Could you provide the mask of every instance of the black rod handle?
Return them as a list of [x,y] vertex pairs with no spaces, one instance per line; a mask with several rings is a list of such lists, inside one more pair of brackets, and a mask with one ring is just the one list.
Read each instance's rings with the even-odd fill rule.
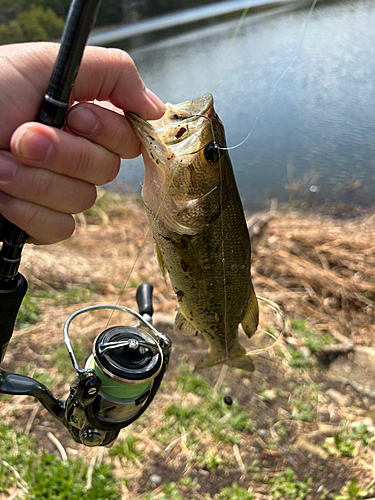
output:
[[0,315],[0,363],[1,363],[5,355],[7,347],[12,336],[17,315],[23,299],[27,290],[27,280],[18,272],[16,286],[10,291],[0,291],[0,311],[3,311]]

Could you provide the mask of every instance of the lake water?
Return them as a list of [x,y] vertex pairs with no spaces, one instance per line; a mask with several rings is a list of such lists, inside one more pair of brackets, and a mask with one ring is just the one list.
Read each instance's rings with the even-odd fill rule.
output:
[[[132,49],[129,39],[117,45],[128,48],[146,84],[165,101],[176,103],[199,96],[209,91],[213,93],[217,111],[225,126],[228,145],[233,146],[243,140],[253,128],[252,134],[244,144],[230,153],[245,209],[252,211],[266,207],[274,197],[281,201],[306,200],[313,205],[326,201],[373,205],[375,200],[375,3],[371,0],[363,0],[329,3],[321,0],[308,18],[308,9],[281,10],[277,9],[248,15],[234,38],[238,18],[184,30],[180,29],[164,34],[159,32],[152,38],[137,39],[137,43],[146,45]],[[144,172],[142,160],[125,161],[120,176],[122,182],[138,191]]]

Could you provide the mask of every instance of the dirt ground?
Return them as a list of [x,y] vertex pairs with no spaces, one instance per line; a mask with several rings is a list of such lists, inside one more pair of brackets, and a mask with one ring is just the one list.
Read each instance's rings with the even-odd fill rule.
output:
[[[255,499],[290,498],[324,499],[342,491],[343,498],[371,498],[375,496],[375,455],[373,445],[375,410],[375,339],[374,316],[375,278],[373,250],[375,246],[375,216],[370,212],[346,219],[296,211],[276,211],[259,214],[248,220],[253,239],[253,280],[257,294],[277,303],[285,315],[285,327],[281,339],[282,321],[265,305],[261,305],[261,327],[251,341],[242,336],[241,341],[251,349],[265,349],[254,357],[255,371],[251,376],[242,371],[219,366],[204,370],[201,374],[211,386],[236,399],[250,414],[254,430],[239,433],[239,444],[207,442],[207,449],[212,449],[223,458],[223,465],[214,470],[198,464],[186,443],[186,435],[194,434],[196,429],[185,429],[186,434],[166,444],[160,442],[149,429],[162,425],[165,418],[164,409],[172,403],[205,404],[200,396],[179,393],[176,377],[185,363],[191,370],[208,346],[203,338],[177,337],[172,329],[176,301],[170,286],[162,281],[153,254],[153,243],[143,209],[138,200],[113,196],[107,204],[104,194],[101,206],[78,219],[76,233],[70,240],[48,247],[28,246],[24,251],[22,271],[32,285],[31,292],[38,304],[38,322],[16,332],[4,362],[3,369],[32,376],[37,372],[48,374],[53,394],[65,400],[75,372],[67,363],[65,374],[59,371],[54,353],[63,346],[62,328],[69,315],[80,307],[100,303],[118,303],[135,309],[135,286],[144,281],[154,285],[154,326],[172,337],[173,347],[170,364],[163,385],[152,404],[144,423],[133,423],[132,431],[138,434],[145,450],[144,456],[127,469],[116,463],[117,476],[129,479],[122,489],[122,499],[135,499],[154,492],[156,498],[162,487],[149,480],[156,474],[164,482],[177,482],[188,475],[193,482],[184,489],[183,497],[202,499],[208,493],[213,499],[222,488],[231,486],[233,482],[253,493]],[[37,437],[39,448],[58,454],[57,440],[70,457],[85,456],[89,461],[100,452],[100,459],[110,460],[107,450],[86,449],[72,441],[67,430],[31,398],[17,396],[0,401],[0,415],[3,420]],[[72,343],[78,345],[84,356],[88,357],[94,337],[106,327],[122,321],[118,313],[99,312],[77,318],[72,329]],[[302,497],[302,490],[272,489],[272,481],[289,467],[294,470],[296,484],[308,478],[308,492]],[[351,496],[342,490],[353,477],[364,496]],[[365,430],[366,438],[350,438],[350,432],[359,427]],[[307,324],[299,328],[294,320],[305,320]],[[305,338],[313,339],[317,348],[312,347]],[[73,299],[69,292],[80,291]]]

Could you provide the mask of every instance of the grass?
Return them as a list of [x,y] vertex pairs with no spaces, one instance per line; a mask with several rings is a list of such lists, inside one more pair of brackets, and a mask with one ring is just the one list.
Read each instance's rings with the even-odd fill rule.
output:
[[351,478],[346,484],[339,493],[332,495],[333,500],[360,500],[368,497],[368,493],[369,493],[367,489],[361,489],[358,485],[358,480],[355,478]]
[[[292,357],[289,361],[289,366],[294,369],[297,369],[301,371],[308,371],[316,366],[316,360],[313,354],[319,354],[324,346],[336,343],[338,341],[329,334],[321,335],[307,327],[306,321],[299,319],[294,319],[291,324],[295,337],[301,341],[301,348],[288,347],[288,351]],[[301,349],[302,346],[305,349]]]
[[41,305],[43,299],[50,299],[59,307],[64,307],[73,304],[85,303],[91,300],[95,290],[95,286],[75,287],[63,288],[59,290],[46,290],[38,288],[30,281],[27,294],[25,296],[17,316],[15,325],[20,330],[31,326],[41,321],[43,317],[40,305]]
[[242,487],[239,487],[236,482],[233,482],[231,487],[223,488],[219,493],[219,494],[218,498],[224,500],[252,500],[253,498],[253,493],[249,491]]
[[192,404],[188,403],[185,397],[181,402],[170,404],[164,411],[165,423],[153,432],[153,436],[163,443],[168,443],[187,429],[198,429],[202,432],[210,434],[215,442],[229,442],[233,444],[239,443],[239,432],[254,432],[255,427],[248,410],[240,406],[237,400],[233,399],[232,405],[228,406],[224,401],[224,394],[215,391],[203,377],[197,374],[190,373],[187,366],[182,366],[177,376],[178,388],[183,394],[193,393],[202,398],[198,403]]
[[[75,376],[75,372],[69,355],[67,349],[65,345],[58,348],[53,352],[52,357],[52,361],[56,366],[60,374],[63,375],[63,380],[66,382],[72,382]],[[86,349],[82,347],[82,343],[79,338],[73,345],[74,352],[78,365],[83,369],[88,358],[91,353]]]
[[35,324],[41,320],[42,316],[39,306],[39,299],[28,292],[25,296],[16,318],[15,326],[20,330],[26,328]]
[[279,499],[298,500],[304,500],[311,491],[309,484],[311,482],[311,478],[307,477],[302,482],[297,480],[295,473],[292,468],[286,466],[284,473],[277,475],[272,479],[268,482],[271,486],[271,491],[272,495],[275,500]]
[[362,445],[374,448],[375,444],[375,439],[374,434],[369,432],[366,425],[362,424],[349,430],[348,423],[349,422],[343,421],[340,430],[332,437],[326,438],[324,445],[325,449],[333,456],[353,457],[355,454],[358,441]]
[[308,348],[312,353],[316,353],[321,351],[323,346],[333,344],[338,342],[334,337],[327,333],[323,335],[317,334],[317,332],[308,328],[305,320],[298,319],[294,319],[291,325],[297,338],[301,339],[303,346]]
[[17,373],[21,374],[22,375],[29,376],[37,380],[48,387],[54,382],[53,378],[49,372],[45,371],[35,370],[35,365],[29,364],[24,364],[26,365],[22,365],[17,369]]
[[293,419],[304,422],[314,422],[316,418],[316,411],[318,406],[319,400],[319,394],[322,390],[315,384],[297,386],[294,384],[290,384],[291,389],[294,391],[294,397],[290,399],[290,404],[292,411]]
[[138,459],[144,456],[144,449],[139,447],[139,440],[135,435],[130,434],[124,439],[118,439],[114,445],[110,448],[109,453],[109,457],[118,457],[121,461],[126,463],[127,461],[134,462]]
[[29,500],[66,500],[77,498],[84,500],[112,500],[119,498],[119,490],[112,472],[111,467],[103,464],[94,467],[92,478],[92,488],[86,489],[88,468],[83,458],[62,460],[57,456],[46,452],[38,453],[35,440],[21,432],[2,424],[0,428],[0,492],[7,492],[10,487],[18,487]]

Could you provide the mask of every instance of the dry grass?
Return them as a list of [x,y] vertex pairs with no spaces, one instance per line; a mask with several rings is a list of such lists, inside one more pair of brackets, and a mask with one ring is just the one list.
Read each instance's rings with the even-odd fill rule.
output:
[[253,257],[253,275],[257,291],[280,304],[291,317],[307,318],[319,331],[328,331],[342,341],[349,341],[365,345],[372,345],[375,337],[374,312],[375,284],[374,257],[373,252],[375,248],[375,216],[371,214],[348,220],[298,212],[282,213],[275,212],[269,215],[270,221]]
[[[65,398],[74,377],[73,369],[67,364],[68,377],[59,371],[53,353],[62,346],[62,327],[69,314],[88,303],[64,304],[63,291],[88,290],[89,304],[118,302],[136,309],[135,286],[144,280],[154,285],[155,323],[172,337],[174,347],[165,382],[146,416],[121,433],[122,440],[131,435],[138,439],[137,446],[143,453],[133,460],[109,456],[107,449],[99,456],[95,450],[88,450],[71,442],[67,432],[30,398],[14,397],[12,402],[0,401],[0,414],[3,420],[24,429],[38,437],[41,449],[61,454],[47,433],[52,433],[69,457],[85,457],[87,464],[100,460],[111,463],[119,483],[123,499],[145,498],[147,492],[163,500],[174,497],[165,494],[164,482],[177,482],[184,498],[198,499],[215,498],[223,487],[230,487],[233,481],[254,494],[254,499],[272,499],[269,482],[291,465],[299,481],[310,475],[312,482],[306,499],[334,498],[322,495],[325,487],[329,493],[338,492],[354,475],[362,488],[372,485],[375,477],[374,446],[356,441],[356,448],[348,458],[333,449],[332,435],[343,435],[343,419],[351,425],[363,423],[372,428],[375,399],[329,378],[329,373],[312,363],[309,371],[292,370],[290,344],[297,350],[303,345],[290,325],[287,334],[287,341],[255,358],[256,371],[252,377],[235,370],[222,371],[221,367],[215,367],[202,373],[211,388],[208,396],[183,392],[177,380],[181,373],[182,362],[192,368],[206,348],[204,338],[174,338],[170,329],[176,301],[171,289],[162,281],[153,254],[153,244],[142,205],[136,200],[114,197],[105,200],[105,211],[99,205],[94,212],[79,218],[75,235],[68,241],[48,247],[26,247],[21,270],[33,285],[32,295],[45,290],[46,296],[38,301],[42,316],[38,323],[15,333],[13,342],[6,356],[4,368],[16,371],[23,367],[32,376],[38,371],[49,374],[52,380],[50,385],[56,396]],[[374,277],[375,217],[371,214],[347,220],[297,212],[271,212],[262,226],[261,237],[254,237],[253,278],[257,293],[280,304],[290,322],[296,318],[306,319],[318,338],[329,332],[343,345],[374,346],[374,310],[375,284]],[[215,384],[238,400],[256,431],[238,431],[238,444],[229,440],[218,443],[211,432],[187,419],[185,423],[166,416],[170,408],[204,408],[215,396]],[[76,318],[72,329],[72,342],[88,356],[93,338],[108,325],[124,321],[121,316],[100,312]],[[273,326],[272,314],[263,313],[262,326]],[[150,481],[153,474],[161,475],[163,483],[157,486]],[[264,345],[263,335],[258,335],[253,344],[258,347]],[[180,482],[191,477],[191,485]]]

